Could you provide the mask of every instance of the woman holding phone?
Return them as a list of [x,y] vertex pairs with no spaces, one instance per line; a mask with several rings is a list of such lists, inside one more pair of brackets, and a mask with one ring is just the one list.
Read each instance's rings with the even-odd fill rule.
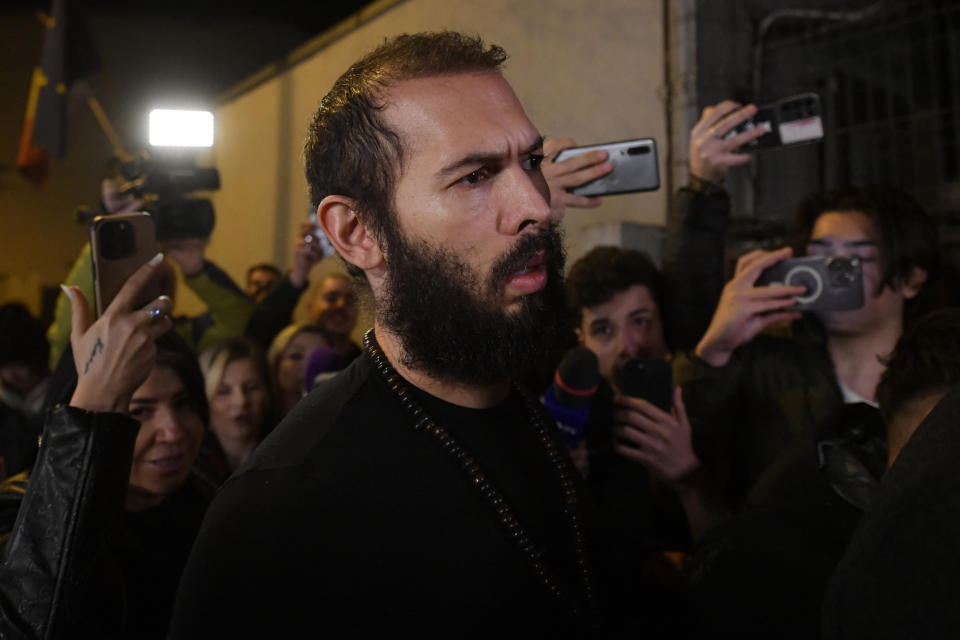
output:
[[165,638],[178,580],[213,489],[191,472],[209,417],[200,369],[188,346],[170,332],[170,300],[162,295],[141,309],[134,303],[163,259],[160,254],[131,276],[99,319],[92,323],[86,298],[78,288],[65,288],[74,312],[71,340],[78,382],[67,406],[58,405],[48,416],[38,459],[31,473],[12,532],[6,540],[5,558],[0,568],[0,635],[6,638],[93,637]]

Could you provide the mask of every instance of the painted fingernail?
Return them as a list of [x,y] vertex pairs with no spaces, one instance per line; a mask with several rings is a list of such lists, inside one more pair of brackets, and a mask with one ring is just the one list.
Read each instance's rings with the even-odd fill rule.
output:
[[160,264],[164,260],[164,256],[163,252],[158,252],[149,262],[150,266],[155,267]]
[[73,299],[73,291],[69,287],[64,284],[60,284],[60,286],[65,295],[72,301]]

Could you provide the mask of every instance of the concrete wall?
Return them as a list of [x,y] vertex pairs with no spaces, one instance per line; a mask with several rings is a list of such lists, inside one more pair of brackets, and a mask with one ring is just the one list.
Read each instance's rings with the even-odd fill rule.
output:
[[[219,217],[208,255],[238,279],[249,264],[266,259],[287,266],[297,223],[306,218],[310,208],[302,169],[301,150],[309,119],[333,81],[355,60],[388,37],[405,32],[450,29],[477,34],[504,47],[510,55],[505,73],[533,121],[546,136],[569,136],[584,144],[638,137],[655,137],[660,148],[661,180],[666,185],[667,131],[664,47],[664,3],[658,0],[541,0],[533,3],[514,0],[408,0],[398,3],[291,68],[222,105],[216,112],[217,136],[212,160],[221,171],[223,187],[213,196]],[[649,224],[663,224],[668,196],[663,188],[657,192],[609,197],[600,209],[567,212],[566,224],[572,260],[583,253],[587,226],[625,221]],[[339,270],[338,262],[326,259],[317,272]]]

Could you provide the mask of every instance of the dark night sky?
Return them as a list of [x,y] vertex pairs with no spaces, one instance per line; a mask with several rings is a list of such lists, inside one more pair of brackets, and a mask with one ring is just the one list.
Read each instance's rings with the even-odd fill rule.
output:
[[[369,3],[357,0],[301,2],[288,0],[161,0],[155,2],[107,0],[68,0],[71,10],[83,14],[101,60],[100,69],[87,80],[127,145],[133,149],[143,144],[145,113],[156,104],[208,107],[217,96]],[[4,67],[5,102],[0,108],[0,126],[4,139],[0,170],[8,169],[12,160],[10,133],[18,139],[32,69],[39,61],[44,32],[35,14],[50,9],[51,0],[15,0],[4,2],[0,12],[0,54]]]
[[[128,152],[146,149],[147,114],[152,107],[213,107],[216,97],[316,36],[368,3],[355,0],[300,2],[285,0],[233,0],[225,3],[206,0],[157,0],[153,2],[108,0],[67,0],[71,8],[84,14],[102,65],[84,81],[99,99]],[[100,199],[100,182],[113,149],[84,101],[74,100],[69,114],[65,157],[51,159],[49,184],[39,190],[15,173],[14,169],[33,68],[39,64],[45,31],[36,13],[50,10],[51,0],[0,0],[0,145],[0,217],[3,221],[0,242],[0,300],[5,279],[39,276],[44,283],[54,283],[66,272],[87,235],[85,227],[74,222],[73,211],[77,205],[95,205]]]

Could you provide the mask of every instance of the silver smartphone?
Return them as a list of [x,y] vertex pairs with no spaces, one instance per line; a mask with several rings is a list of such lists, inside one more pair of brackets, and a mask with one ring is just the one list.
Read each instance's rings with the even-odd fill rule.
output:
[[655,140],[650,138],[614,142],[564,149],[553,160],[557,162],[601,148],[607,151],[609,161],[615,166],[610,173],[585,184],[570,190],[573,194],[590,197],[657,190],[660,185],[657,153]]

